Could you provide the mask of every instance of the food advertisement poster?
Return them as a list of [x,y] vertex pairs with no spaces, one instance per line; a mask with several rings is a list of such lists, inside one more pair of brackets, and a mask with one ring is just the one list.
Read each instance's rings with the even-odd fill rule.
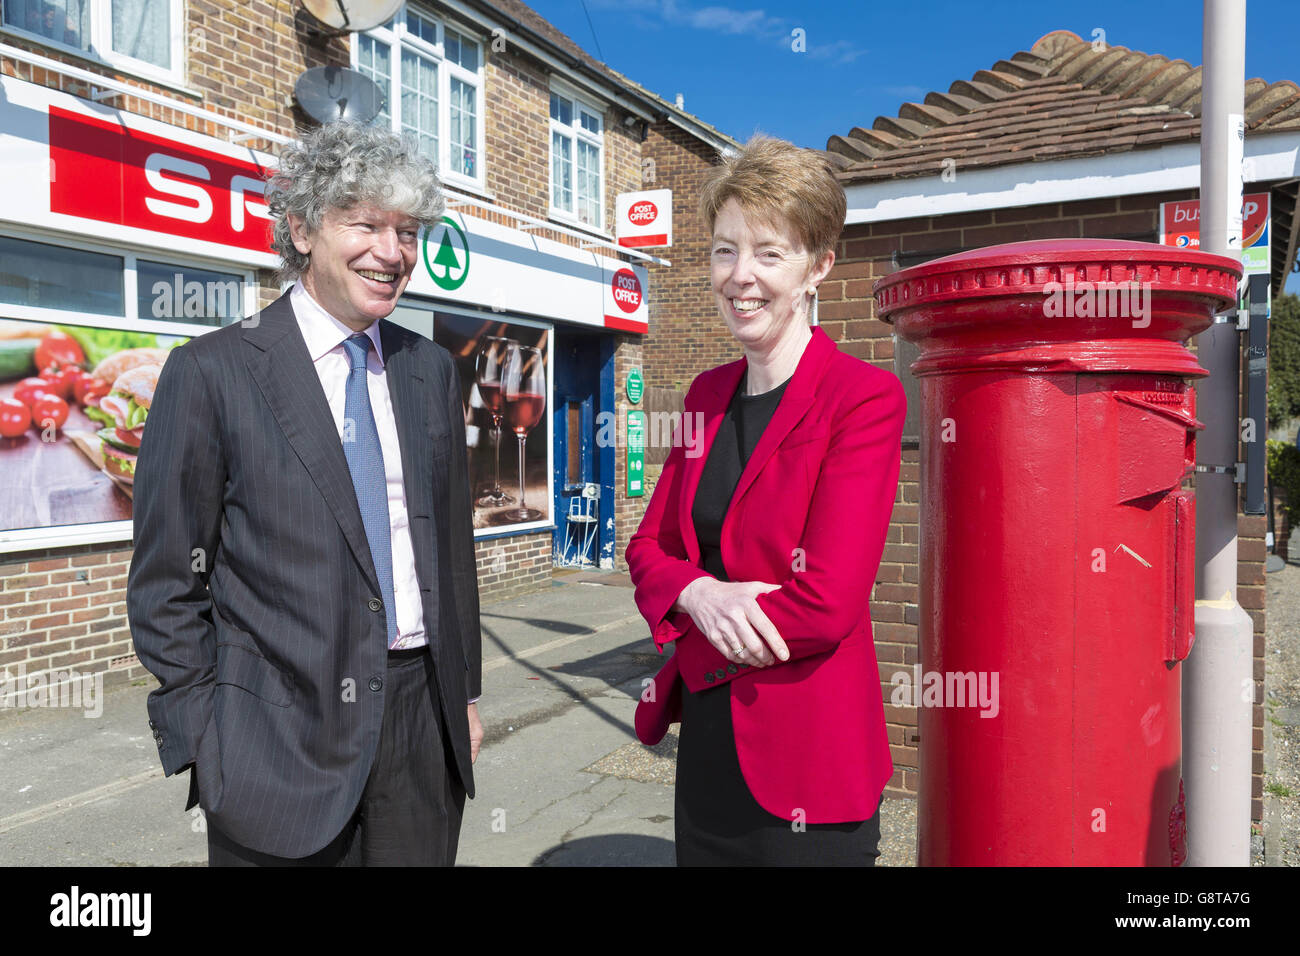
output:
[[[105,328],[0,319],[0,474],[0,551],[31,549],[51,540],[50,528],[74,532],[78,527],[131,521],[135,458],[160,370],[172,348],[187,341],[189,337]],[[118,526],[116,535],[98,540],[130,539],[130,525]]]

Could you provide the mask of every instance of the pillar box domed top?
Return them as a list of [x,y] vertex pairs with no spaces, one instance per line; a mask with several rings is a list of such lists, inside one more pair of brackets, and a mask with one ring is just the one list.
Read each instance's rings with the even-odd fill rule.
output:
[[884,277],[873,284],[877,317],[893,324],[902,338],[920,345],[920,357],[912,369],[918,375],[1000,367],[1040,372],[1150,372],[1192,376],[1206,375],[1184,343],[1211,324],[1212,316],[1235,302],[1242,266],[1234,259],[1170,246],[1121,240],[1053,239],[991,246],[938,259]]

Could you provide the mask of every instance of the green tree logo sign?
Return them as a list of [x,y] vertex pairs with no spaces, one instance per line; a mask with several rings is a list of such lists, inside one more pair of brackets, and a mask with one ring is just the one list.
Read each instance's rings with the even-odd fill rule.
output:
[[450,218],[444,215],[438,225],[426,232],[423,249],[425,266],[433,282],[443,290],[454,291],[464,284],[468,276],[470,265],[470,250],[467,234]]

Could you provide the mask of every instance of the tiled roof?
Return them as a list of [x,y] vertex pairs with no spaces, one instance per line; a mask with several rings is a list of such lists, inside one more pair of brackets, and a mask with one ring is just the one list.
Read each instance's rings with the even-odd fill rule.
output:
[[[1112,45],[1100,50],[1070,31],[1054,31],[1039,39],[1028,52],[1021,52],[950,86],[948,92],[930,92],[921,103],[904,103],[896,117],[878,117],[869,129],[856,127],[845,136],[831,136],[826,148],[845,185],[914,176],[934,176],[944,171],[946,161],[964,171],[976,168],[1097,155],[1200,139],[1201,67]],[[1246,131],[1250,133],[1300,129],[1300,90],[1294,82],[1251,79],[1245,85]]]

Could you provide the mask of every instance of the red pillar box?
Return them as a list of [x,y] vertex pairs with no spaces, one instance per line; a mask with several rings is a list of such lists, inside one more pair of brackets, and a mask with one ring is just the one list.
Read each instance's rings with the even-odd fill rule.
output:
[[922,386],[920,684],[911,688],[920,730],[919,864],[926,865],[1180,865],[1185,855],[1181,769],[1180,667],[1194,640],[1194,499],[1182,486],[1194,465],[1195,395],[1187,380],[1206,375],[1184,343],[1234,301],[1241,266],[1228,258],[1146,243],[1071,239],[1001,245],[946,257],[891,275],[875,283],[876,313],[921,350],[912,368]]

